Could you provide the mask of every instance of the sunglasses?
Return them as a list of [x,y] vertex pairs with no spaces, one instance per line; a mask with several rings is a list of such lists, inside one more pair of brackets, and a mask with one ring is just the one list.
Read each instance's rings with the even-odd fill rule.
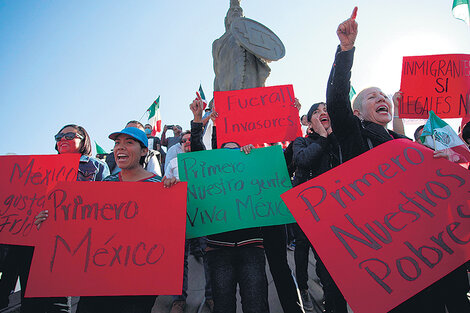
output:
[[190,139],[182,139],[181,142],[184,143],[188,141],[190,141]]
[[72,132],[69,132],[65,133],[60,133],[54,136],[56,142],[59,142],[64,136],[66,140],[71,140],[75,138],[83,139],[84,137],[81,135],[77,133]]

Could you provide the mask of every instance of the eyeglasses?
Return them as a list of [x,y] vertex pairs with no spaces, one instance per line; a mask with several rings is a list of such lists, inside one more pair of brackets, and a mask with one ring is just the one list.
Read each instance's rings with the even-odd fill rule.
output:
[[190,139],[182,139],[181,142],[184,143],[188,141],[190,141]]
[[59,142],[64,136],[66,140],[71,140],[75,138],[83,139],[84,137],[81,135],[77,133],[72,132],[69,132],[65,133],[59,133],[54,136],[56,142]]

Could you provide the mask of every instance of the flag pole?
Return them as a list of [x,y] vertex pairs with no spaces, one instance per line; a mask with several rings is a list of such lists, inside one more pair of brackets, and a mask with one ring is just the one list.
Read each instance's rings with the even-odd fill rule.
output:
[[148,111],[149,110],[145,111],[139,120],[140,122],[141,120]]

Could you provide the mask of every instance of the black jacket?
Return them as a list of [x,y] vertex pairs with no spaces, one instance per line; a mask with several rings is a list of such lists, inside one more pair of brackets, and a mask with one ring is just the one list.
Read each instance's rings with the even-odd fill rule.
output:
[[336,54],[335,61],[331,71],[327,87],[327,108],[335,135],[340,145],[344,161],[351,159],[381,144],[394,139],[407,138],[407,137],[386,129],[382,126],[368,121],[361,121],[358,117],[354,115],[349,98],[351,70],[353,62],[355,48],[348,51],[341,51],[339,46]]
[[294,186],[300,185],[310,179],[320,175],[336,166],[340,164],[342,160],[341,152],[337,141],[334,135],[332,133],[326,138],[314,133],[308,135],[308,137],[299,137],[294,141],[293,148],[293,160],[296,167],[293,183]]

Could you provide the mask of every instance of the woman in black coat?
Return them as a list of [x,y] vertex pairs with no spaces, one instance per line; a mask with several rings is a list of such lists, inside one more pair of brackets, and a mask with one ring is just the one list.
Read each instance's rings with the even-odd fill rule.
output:
[[[293,185],[296,186],[324,173],[343,162],[340,148],[336,139],[332,132],[330,120],[325,103],[317,103],[312,105],[307,115],[309,126],[307,137],[300,137],[295,140],[293,144],[293,160],[295,167],[295,173]],[[304,308],[313,307],[308,291],[308,284],[307,286],[308,275],[307,271],[308,265],[308,255],[311,245],[307,238],[298,225],[294,226],[296,241],[295,254],[294,254],[296,266],[296,276],[302,299],[304,304]],[[339,289],[315,251],[313,250],[316,261],[316,272],[321,281],[323,288],[325,300],[325,308],[327,313],[347,313],[347,305],[345,300]]]

